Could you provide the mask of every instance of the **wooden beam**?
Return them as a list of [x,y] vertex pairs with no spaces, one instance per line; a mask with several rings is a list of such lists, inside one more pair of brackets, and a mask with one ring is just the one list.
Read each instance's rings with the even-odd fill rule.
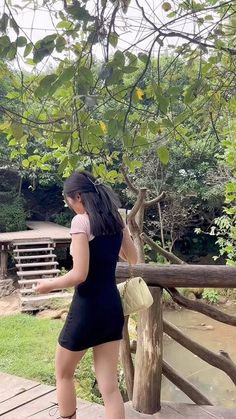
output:
[[0,249],[0,278],[5,278],[7,275],[8,256],[8,251],[2,246],[2,249]]
[[162,367],[162,338],[163,334],[162,317],[162,290],[159,288],[150,288],[154,301],[150,308],[141,312],[139,316],[138,329],[137,350],[135,360],[135,367],[134,384],[133,397],[132,401],[134,409],[140,412],[148,414],[153,414],[160,410],[161,406],[160,399]]
[[173,339],[209,364],[225,372],[231,379],[236,386],[236,365],[228,358],[221,354],[219,355],[205,348],[201,345],[195,342],[191,339],[183,334],[177,327],[165,320],[164,319],[163,324],[164,333],[166,333]]
[[187,380],[179,375],[167,362],[163,360],[163,364],[162,369],[163,375],[175,385],[182,391],[195,403],[199,405],[213,405],[196,387]]
[[176,289],[172,288],[166,288],[167,292],[169,293],[173,300],[175,302],[181,306],[187,309],[199,312],[212,318],[223,323],[225,323],[229,325],[236,326],[236,316],[229,315],[225,313],[206,303],[199,301],[191,300],[185,297],[179,293]]
[[[133,274],[136,276],[141,276],[149,286],[158,286],[166,288],[174,288],[178,287],[189,288],[199,288],[203,287],[212,288],[236,288],[236,266],[214,265],[189,265],[185,264],[179,265],[170,265],[148,264],[142,263],[144,264],[138,264],[133,266]],[[117,282],[122,282],[125,278],[129,277],[129,268],[127,263],[122,262],[117,264],[116,274]]]
[[121,362],[123,367],[125,378],[126,387],[129,400],[132,400],[133,391],[134,379],[134,367],[132,358],[131,354],[130,343],[128,328],[128,326],[129,316],[126,316],[125,319],[123,330],[123,338],[121,342],[120,352],[121,358]]

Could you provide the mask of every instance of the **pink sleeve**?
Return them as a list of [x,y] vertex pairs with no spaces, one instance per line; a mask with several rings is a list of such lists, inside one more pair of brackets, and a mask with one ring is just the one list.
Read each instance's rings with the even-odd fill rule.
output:
[[79,214],[77,214],[72,220],[71,225],[70,234],[83,233],[87,234],[88,240],[90,240],[94,237],[92,236],[91,235],[90,224],[89,219],[87,215]]

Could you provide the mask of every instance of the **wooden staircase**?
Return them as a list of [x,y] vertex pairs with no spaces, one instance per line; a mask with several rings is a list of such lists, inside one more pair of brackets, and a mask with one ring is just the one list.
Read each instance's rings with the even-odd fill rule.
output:
[[17,274],[19,278],[20,292],[21,311],[35,311],[47,306],[50,306],[50,301],[54,299],[69,298],[72,295],[65,290],[55,290],[48,294],[44,294],[40,295],[35,293],[32,286],[40,279],[57,277],[60,271],[57,267],[58,263],[56,260],[56,255],[54,252],[55,246],[53,241],[50,238],[46,239],[13,241],[13,256],[16,262]]

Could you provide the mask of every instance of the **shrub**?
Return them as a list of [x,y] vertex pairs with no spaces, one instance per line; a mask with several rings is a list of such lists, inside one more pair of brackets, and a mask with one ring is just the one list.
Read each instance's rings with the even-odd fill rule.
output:
[[26,230],[26,217],[23,200],[21,196],[14,196],[12,193],[4,203],[0,203],[0,232],[8,232]]

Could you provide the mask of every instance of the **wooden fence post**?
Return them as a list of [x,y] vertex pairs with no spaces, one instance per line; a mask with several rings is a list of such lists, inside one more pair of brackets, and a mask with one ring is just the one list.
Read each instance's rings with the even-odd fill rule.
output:
[[132,359],[130,344],[129,334],[128,327],[129,316],[126,316],[125,319],[123,331],[123,339],[121,342],[120,352],[121,356],[121,361],[123,368],[125,377],[125,381],[127,390],[128,398],[130,400],[132,400],[133,391],[134,377],[134,367]]
[[141,312],[139,316],[138,328],[137,349],[135,360],[134,388],[132,401],[134,409],[140,412],[148,414],[153,414],[160,410],[161,406],[160,400],[162,369],[162,340],[163,334],[162,311],[162,290],[157,287],[149,287],[153,297],[154,301],[153,305],[148,309]]

